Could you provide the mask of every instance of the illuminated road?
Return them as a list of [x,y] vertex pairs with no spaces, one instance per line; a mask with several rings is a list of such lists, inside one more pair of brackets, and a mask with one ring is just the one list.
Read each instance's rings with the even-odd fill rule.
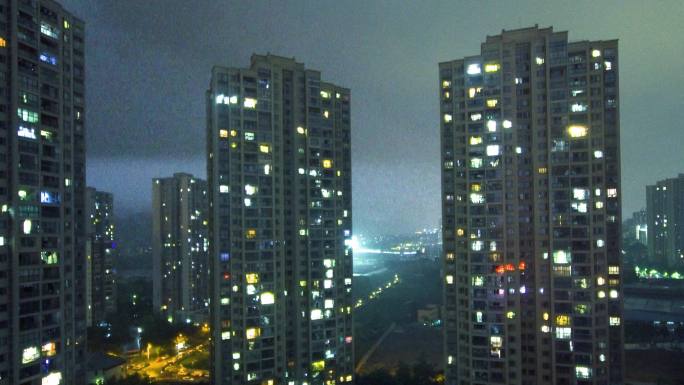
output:
[[373,291],[369,294],[365,300],[362,298],[358,299],[354,307],[357,309],[374,300],[382,294],[384,290],[387,290],[400,283],[400,279],[398,274],[395,274],[393,279],[388,282],[384,285]]
[[202,344],[191,347],[173,356],[164,356],[152,359],[148,361],[144,352],[138,356],[131,358],[128,367],[128,374],[138,374],[148,377],[154,381],[184,381],[189,383],[199,381],[207,381],[209,377],[208,370],[195,369],[185,368],[180,362],[190,354],[206,353],[207,343]]

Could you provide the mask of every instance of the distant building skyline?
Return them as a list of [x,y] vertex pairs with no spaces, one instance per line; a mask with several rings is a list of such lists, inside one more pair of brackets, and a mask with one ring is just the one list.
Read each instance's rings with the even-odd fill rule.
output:
[[648,243],[649,258],[655,263],[667,268],[684,268],[684,173],[677,176],[658,181],[653,185],[646,186],[646,204]]
[[86,190],[86,233],[87,239],[86,244],[87,268],[86,273],[87,323],[89,327],[96,326],[100,323],[107,320],[108,316],[114,315],[117,308],[117,300],[115,266],[115,254],[117,253],[115,240],[114,211],[114,199],[111,193],[99,191],[89,186]]
[[153,273],[153,301],[154,311],[165,317],[170,322],[184,322],[188,323],[205,322],[208,316],[209,286],[209,268],[208,251],[209,247],[208,228],[208,194],[206,181],[185,173],[176,173],[171,177],[154,179],[152,185],[153,198],[152,243]]
[[352,251],[349,245],[352,230],[350,120],[350,90],[322,80],[321,72],[305,68],[304,64],[280,56],[254,54],[248,68],[214,67],[207,95],[207,153],[211,214],[212,296],[211,300],[212,366],[213,383],[217,385],[260,384],[305,385],[343,384],[353,382],[354,370],[352,326]]
[[534,384],[601,385],[624,384],[621,271],[619,109],[618,75],[619,65],[617,40],[568,42],[568,33],[534,26],[487,36],[479,54],[439,64],[439,97],[441,109],[443,243],[444,247],[445,363],[446,385],[479,384],[530,385]]

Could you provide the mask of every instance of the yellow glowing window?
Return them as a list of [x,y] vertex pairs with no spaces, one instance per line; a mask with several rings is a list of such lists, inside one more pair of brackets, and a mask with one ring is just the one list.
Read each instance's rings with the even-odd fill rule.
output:
[[246,338],[249,339],[254,339],[260,336],[261,332],[260,328],[256,327],[254,328],[248,328],[246,331]]
[[307,281],[303,280],[299,281],[300,288],[301,287],[306,287],[307,285]]
[[480,136],[471,136],[469,140],[470,145],[478,145],[482,143],[482,137]]
[[230,136],[233,137],[237,136],[237,130],[234,130],[234,129],[230,131]]
[[514,319],[515,317],[515,312],[511,311],[508,311],[506,315],[508,319]]
[[543,319],[546,321],[550,320],[549,319],[549,313],[545,312],[543,314]]
[[557,315],[555,319],[556,325],[561,326],[568,326],[570,323],[570,318],[568,315],[560,314],[561,315]]
[[302,135],[305,134],[306,130],[303,127],[299,126],[297,128],[297,133]]
[[481,184],[477,183],[473,183],[472,185],[471,183],[471,191],[476,192],[482,191],[481,190]]
[[257,100],[253,98],[245,98],[243,103],[243,107],[252,109],[256,107],[257,103]]
[[452,121],[452,119],[453,119],[451,114],[444,114],[444,118],[443,116],[444,122],[448,123]]
[[323,115],[326,119],[329,118],[329,112],[328,110],[324,110]]
[[222,138],[228,138],[229,134],[228,130],[222,129],[219,132],[219,136]]
[[451,85],[451,81],[445,80],[442,83],[442,87],[445,88],[449,88]]
[[446,255],[446,259],[449,260],[453,260],[454,258],[454,254],[452,253],[447,253]]
[[489,73],[498,71],[500,69],[500,65],[495,63],[491,63],[493,64],[486,64],[485,67],[485,72],[487,72]]
[[619,266],[612,266],[612,265],[608,267],[608,273],[612,275],[616,275],[619,274]]
[[254,239],[256,236],[256,230],[254,229],[248,229],[246,233],[247,240],[248,239]]
[[6,47],[7,44],[6,39],[0,37],[0,47]]
[[538,173],[541,174],[546,174],[547,172],[547,168],[545,167],[542,167],[538,168]]
[[316,361],[311,364],[313,372],[314,371],[323,371],[325,368],[325,361],[323,360],[319,360],[321,361]]
[[265,153],[269,153],[270,149],[269,145],[265,144],[261,144],[260,147],[260,152]]
[[238,146],[237,142],[232,142],[231,144],[231,148],[232,148],[234,149],[238,147]]
[[497,106],[498,104],[498,100],[496,99],[488,99],[486,102],[487,107],[488,107],[492,108]]
[[246,276],[246,282],[249,284],[257,284],[259,281],[259,277],[258,273],[247,273]]
[[444,92],[444,97],[445,99],[449,99],[450,97],[450,93],[447,91]]
[[609,317],[609,322],[610,326],[619,326],[620,324],[620,317]]
[[472,87],[473,88],[469,88],[468,93],[469,98],[474,98],[478,92],[476,88]]
[[567,131],[570,137],[575,138],[585,137],[588,133],[588,129],[586,126],[578,125],[572,125],[568,127]]
[[320,96],[325,99],[329,99],[331,95],[330,94],[328,91],[321,90],[320,92]]
[[44,356],[49,356],[47,357],[54,356],[56,353],[56,344],[53,342],[48,342],[43,345],[41,350]]
[[333,167],[333,161],[330,159],[324,159],[322,163],[323,167],[324,168],[328,169]]
[[456,231],[456,235],[460,237],[464,236],[465,232],[463,228],[458,228]]
[[601,51],[597,49],[593,49],[595,50],[592,50],[592,57],[597,58],[595,57],[600,57],[601,55]]

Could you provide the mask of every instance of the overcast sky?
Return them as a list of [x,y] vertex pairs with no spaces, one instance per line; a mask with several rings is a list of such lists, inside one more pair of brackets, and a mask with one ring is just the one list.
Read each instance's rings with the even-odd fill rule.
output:
[[205,177],[205,93],[213,64],[246,67],[253,52],[293,56],[310,68],[320,70],[324,79],[352,89],[353,198],[355,232],[389,233],[439,225],[440,205],[437,63],[479,53],[481,41],[504,30],[535,25],[569,31],[570,40],[620,39],[621,124],[623,205],[626,214],[645,206],[645,184],[684,172],[684,97],[684,1],[660,1],[368,1],[100,0],[61,0],[65,7],[86,21],[88,168],[88,184],[114,193],[117,211],[150,211],[152,178],[183,171]]

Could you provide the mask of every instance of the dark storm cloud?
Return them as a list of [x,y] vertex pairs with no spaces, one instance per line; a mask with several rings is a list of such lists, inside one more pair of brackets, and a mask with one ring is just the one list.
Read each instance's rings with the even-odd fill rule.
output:
[[626,214],[644,206],[644,184],[684,171],[682,98],[683,6],[681,1],[584,1],[562,2],[538,1],[312,1],[62,0],[65,6],[87,21],[88,183],[115,192],[119,209],[141,209],[150,206],[150,178],[183,170],[204,176],[205,91],[212,65],[247,66],[252,52],[292,56],[323,73],[325,79],[352,88],[352,109],[355,229],[378,232],[405,231],[439,223],[439,163],[437,63],[477,53],[484,37],[509,29],[537,24],[570,31],[570,40],[620,38],[623,199]]

